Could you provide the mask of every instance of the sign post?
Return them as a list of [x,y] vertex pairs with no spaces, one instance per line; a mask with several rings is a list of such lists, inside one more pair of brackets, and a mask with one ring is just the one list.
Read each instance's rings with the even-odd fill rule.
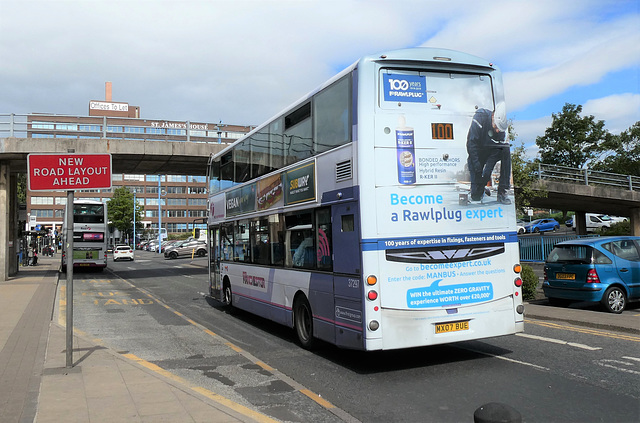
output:
[[74,242],[73,238],[74,218],[73,208],[74,198],[74,191],[70,190],[67,193],[67,210],[71,212],[65,213],[66,237],[66,244],[65,248],[67,260],[66,273],[66,368],[73,368],[72,350],[73,352],[73,269],[73,258]]
[[65,217],[66,233],[65,243],[67,264],[66,269],[66,368],[73,368],[73,252],[74,244],[73,240],[74,226],[74,190],[111,188],[111,177],[112,161],[111,154],[70,154],[29,154],[27,158],[28,178],[28,190],[33,191],[67,191],[67,204]]

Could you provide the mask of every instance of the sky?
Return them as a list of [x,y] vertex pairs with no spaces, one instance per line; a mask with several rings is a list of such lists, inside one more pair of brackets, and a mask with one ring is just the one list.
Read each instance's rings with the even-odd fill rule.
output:
[[566,102],[583,106],[583,114],[605,122],[605,128],[616,135],[640,120],[640,0],[486,0],[481,2],[464,0],[173,0],[70,0],[66,1],[0,0],[0,114],[37,112],[87,116],[89,100],[105,100],[105,81],[113,82],[113,100],[140,107],[142,118],[245,125],[259,125],[364,56],[402,48],[435,47],[454,49],[480,56],[496,64],[503,72],[508,115],[517,134],[516,144],[525,143],[529,157],[536,154],[535,141],[551,124],[553,113],[559,114]]

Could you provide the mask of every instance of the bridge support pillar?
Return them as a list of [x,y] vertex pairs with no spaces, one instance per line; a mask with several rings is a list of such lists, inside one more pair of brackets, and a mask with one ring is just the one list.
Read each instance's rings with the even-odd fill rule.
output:
[[586,225],[586,212],[576,211],[574,217],[576,234],[579,235],[585,235],[587,234]]
[[630,210],[630,223],[631,235],[638,236],[640,236],[640,208],[633,208],[631,209]]
[[0,281],[6,281],[8,277],[17,273],[18,269],[17,250],[19,243],[17,232],[17,215],[18,211],[17,198],[17,178],[15,174],[11,174],[10,169],[10,164],[5,161],[0,161],[0,203],[5,205],[4,209],[0,212],[0,250]]

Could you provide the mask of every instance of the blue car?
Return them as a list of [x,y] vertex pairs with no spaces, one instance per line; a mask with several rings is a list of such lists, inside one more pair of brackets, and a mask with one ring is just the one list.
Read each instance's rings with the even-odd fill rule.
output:
[[617,237],[608,237],[586,238],[558,243],[548,256],[545,263],[543,289],[545,295],[552,305],[565,305],[572,301],[600,302],[608,312],[620,313],[626,308],[628,301],[640,300],[640,236],[619,236]]
[[544,219],[538,219],[530,222],[525,225],[525,229],[527,233],[536,233],[548,231],[555,231],[559,229],[560,225],[555,219],[551,218],[546,218]]

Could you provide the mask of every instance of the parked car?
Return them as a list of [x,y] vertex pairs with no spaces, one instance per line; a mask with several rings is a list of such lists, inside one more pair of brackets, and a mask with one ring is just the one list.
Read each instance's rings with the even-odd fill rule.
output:
[[565,226],[569,228],[573,227],[573,222],[574,218],[572,216],[565,221]]
[[517,229],[517,234],[524,234],[526,231],[525,227],[525,223],[523,220],[519,219],[518,219],[516,223]]
[[116,246],[113,252],[113,259],[114,261],[123,260],[129,260],[133,261],[134,259],[134,250],[128,245],[119,245],[117,246]]
[[[607,215],[587,213],[585,214],[586,232],[593,232],[599,229],[606,231],[614,223],[612,219]],[[575,231],[576,226],[575,218],[572,224],[572,226]]]
[[160,248],[160,252],[163,252],[168,248],[180,241],[176,240],[172,240],[168,241],[163,241]]
[[164,258],[176,259],[180,256],[191,256],[192,254],[199,257],[203,257],[207,254],[206,243],[199,241],[188,240],[186,241],[180,241],[167,248],[164,252]]
[[617,237],[607,237],[585,238],[558,243],[548,256],[545,263],[543,289],[545,295],[552,305],[565,305],[572,301],[600,302],[608,312],[620,313],[626,308],[627,302],[640,299],[640,236],[619,236]]
[[555,219],[551,218],[547,218],[543,219],[537,219],[525,225],[525,229],[527,233],[535,233],[549,231],[555,231],[559,229],[560,225]]

